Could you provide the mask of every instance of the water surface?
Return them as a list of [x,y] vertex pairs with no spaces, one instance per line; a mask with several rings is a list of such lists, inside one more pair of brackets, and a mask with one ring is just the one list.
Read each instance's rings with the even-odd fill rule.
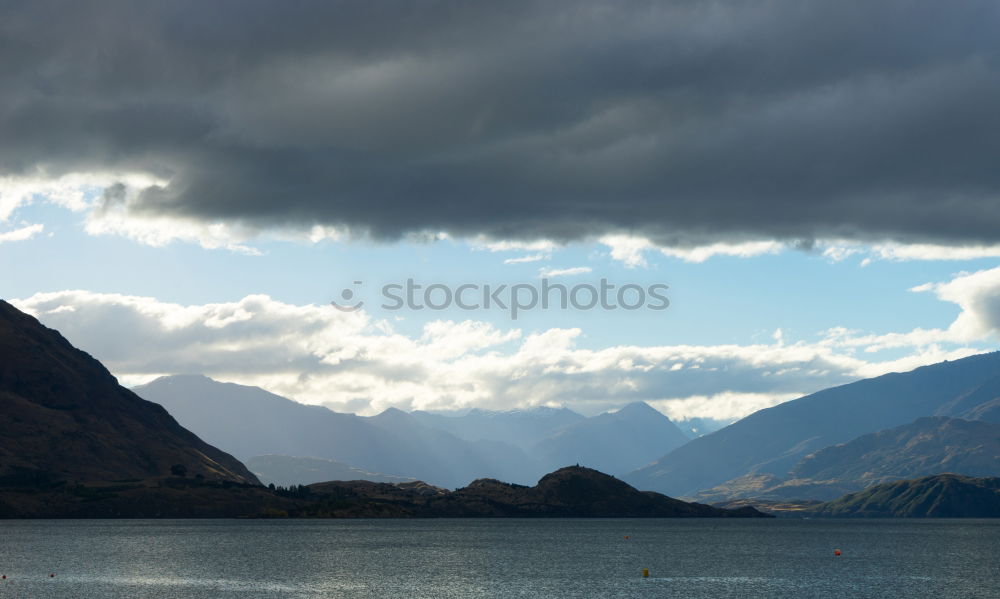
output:
[[[435,598],[523,597],[586,598],[628,597],[715,598],[777,597],[782,598],[914,597],[1000,598],[1000,520],[738,520],[634,519],[480,520],[148,521],[0,521],[0,575],[0,597],[67,598]],[[642,568],[649,568],[650,578],[642,579]]]

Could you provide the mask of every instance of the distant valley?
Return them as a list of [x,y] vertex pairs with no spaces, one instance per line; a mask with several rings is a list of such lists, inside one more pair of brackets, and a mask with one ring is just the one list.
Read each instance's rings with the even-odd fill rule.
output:
[[268,472],[260,471],[265,482],[307,484],[329,479],[290,458],[333,460],[355,470],[351,475],[366,471],[379,475],[357,477],[369,480],[383,480],[387,476],[417,479],[448,488],[460,488],[476,478],[487,477],[530,485],[545,473],[568,464],[578,464],[619,475],[646,464],[690,439],[663,414],[641,402],[628,405],[618,411],[587,418],[568,409],[542,408],[498,412],[477,410],[454,414],[389,410],[371,417],[337,413],[323,407],[303,405],[258,388],[218,382],[206,377],[182,375],[161,378],[134,390],[143,397],[164,406],[179,422],[212,444],[223,447],[247,463],[259,463],[261,456],[287,456],[281,463],[271,457]]

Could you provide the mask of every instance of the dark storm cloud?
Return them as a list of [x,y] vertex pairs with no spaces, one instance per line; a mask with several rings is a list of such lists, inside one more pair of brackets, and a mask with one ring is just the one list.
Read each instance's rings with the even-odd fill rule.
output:
[[124,169],[149,171],[169,180],[169,186],[144,190],[131,211],[278,225],[341,224],[387,238],[425,229],[503,237],[572,239],[623,229],[672,244],[764,237],[804,240],[830,236],[956,243],[1000,241],[1000,5],[993,1],[698,1],[662,2],[120,2],[0,2],[0,173]]

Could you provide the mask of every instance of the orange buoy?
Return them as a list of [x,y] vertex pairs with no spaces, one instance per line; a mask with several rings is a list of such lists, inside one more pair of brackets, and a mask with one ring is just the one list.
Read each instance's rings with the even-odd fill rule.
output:
[[842,554],[841,550],[839,549],[835,549],[834,551],[834,555],[837,556],[841,556]]
[[626,535],[624,537],[625,540],[629,540],[630,538],[630,536]]

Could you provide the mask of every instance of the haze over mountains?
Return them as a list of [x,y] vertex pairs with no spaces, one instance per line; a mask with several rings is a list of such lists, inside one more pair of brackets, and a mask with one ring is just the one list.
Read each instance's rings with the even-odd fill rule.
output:
[[632,404],[616,412],[586,418],[568,409],[542,408],[504,412],[473,410],[463,414],[407,413],[393,408],[370,418],[333,412],[323,407],[307,406],[256,388],[214,381],[202,376],[181,375],[161,378],[135,389],[141,396],[165,406],[184,426],[246,461],[260,464],[259,456],[271,456],[266,482],[306,484],[330,479],[295,480],[331,470],[315,470],[312,458],[335,460],[349,467],[375,474],[361,478],[381,481],[386,476],[413,478],[449,488],[462,487],[477,478],[489,477],[521,484],[533,484],[543,474],[563,466],[577,463],[613,474],[623,474],[645,464],[687,441],[687,437],[667,417],[643,403]]
[[370,472],[333,460],[321,458],[277,455],[265,455],[245,459],[245,465],[265,484],[274,484],[278,486],[289,487],[304,484],[303,481],[318,482],[340,480],[344,481],[355,480],[363,480],[375,482],[396,483],[415,482],[413,478]]
[[538,443],[533,451],[545,464],[560,464],[581,463],[605,472],[624,474],[623,466],[627,464],[646,464],[656,459],[665,446],[669,451],[684,444],[690,440],[677,426],[661,413],[643,402],[634,402],[615,412],[601,414],[573,424]]
[[[761,477],[766,488],[768,480],[790,478],[794,466],[808,455],[831,446],[849,442],[860,436],[909,424],[920,417],[941,416],[996,421],[1000,382],[1000,353],[995,352],[919,368],[909,373],[894,373],[825,390],[757,412],[725,428],[694,440],[665,455],[656,462],[627,475],[626,480],[640,488],[656,490],[673,496],[695,496],[700,492],[749,475]],[[830,450],[825,459],[851,450]]]
[[524,410],[498,411],[472,410],[463,415],[438,414],[426,412],[413,412],[419,419],[430,426],[451,432],[465,439],[503,441],[516,445],[542,464],[545,471],[564,464],[580,463],[604,472],[623,473],[631,470],[630,464],[645,464],[688,441],[689,437],[667,417],[644,402],[633,402],[617,410],[587,418],[566,408],[541,407]]
[[530,462],[520,449],[510,445],[482,442],[466,442],[446,432],[425,427],[410,415],[396,409],[372,418],[334,412],[324,407],[303,405],[257,388],[218,382],[199,376],[175,376],[161,378],[135,389],[138,394],[165,407],[181,422],[200,436],[224,447],[243,460],[264,455],[329,458],[370,472],[411,477],[442,486],[457,487],[483,476],[520,481],[531,468]]
[[554,434],[563,428],[585,420],[584,416],[566,408],[534,407],[536,408],[505,411],[497,411],[474,408],[465,412],[439,412],[415,411],[411,413],[422,423],[433,428],[444,430],[461,438],[470,441],[503,439],[507,442],[526,450]]

